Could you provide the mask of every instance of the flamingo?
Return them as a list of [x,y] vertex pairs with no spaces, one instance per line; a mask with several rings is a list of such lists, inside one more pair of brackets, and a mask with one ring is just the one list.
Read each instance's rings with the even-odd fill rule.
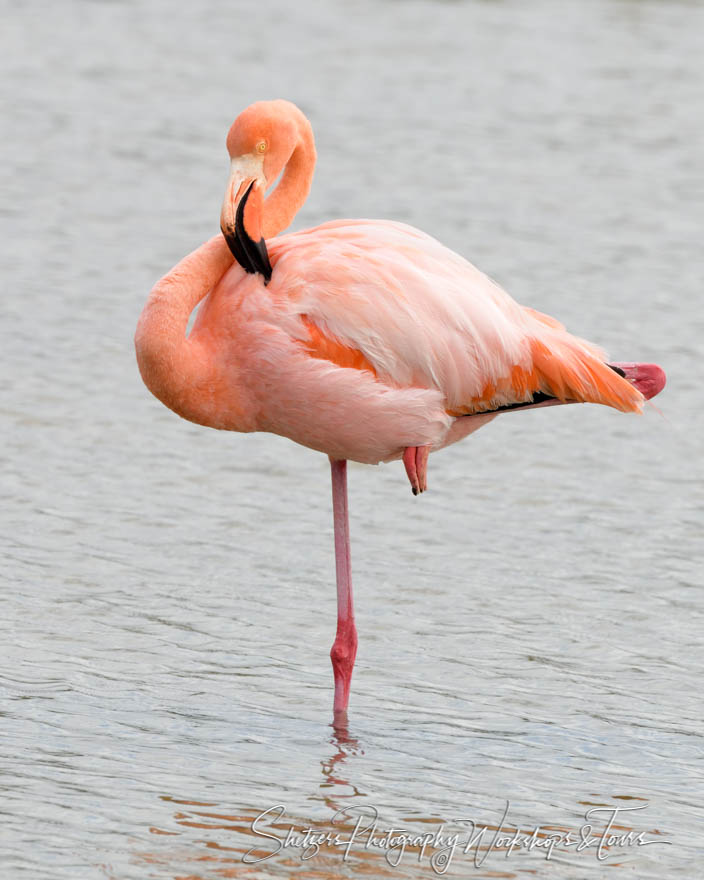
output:
[[[334,677],[333,718],[345,723],[358,640],[353,608],[346,460],[372,464],[401,458],[414,496],[427,490],[428,454],[458,441],[504,412],[576,402],[596,403],[635,413],[665,386],[665,374],[657,364],[607,363],[603,350],[569,333],[556,319],[516,303],[504,290],[463,258],[419,230],[398,222],[361,219],[332,221],[281,237],[308,195],[317,157],[309,119],[292,102],[276,100],[254,103],[238,116],[226,136],[231,169],[221,212],[221,232],[184,258],[152,288],[134,335],[138,365],[146,386],[162,403],[187,420],[224,431],[269,431],[329,455],[331,467],[337,595],[337,631],[330,654]],[[201,303],[192,331],[187,335],[188,318]]]

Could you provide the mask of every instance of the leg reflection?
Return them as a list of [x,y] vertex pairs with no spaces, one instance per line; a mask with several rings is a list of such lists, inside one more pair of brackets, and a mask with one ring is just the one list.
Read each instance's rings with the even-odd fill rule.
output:
[[320,787],[323,791],[323,799],[327,806],[336,813],[340,808],[340,804],[336,801],[352,798],[367,797],[348,776],[352,766],[343,767],[348,759],[365,754],[358,740],[350,734],[346,714],[336,713],[335,719],[331,725],[333,732],[329,741],[335,750],[329,759],[321,762],[323,777]]

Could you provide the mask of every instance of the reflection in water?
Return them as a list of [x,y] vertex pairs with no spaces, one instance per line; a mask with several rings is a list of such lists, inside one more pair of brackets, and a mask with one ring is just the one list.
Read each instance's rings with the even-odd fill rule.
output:
[[[179,845],[173,852],[173,863],[179,865],[208,862],[207,874],[189,874],[189,880],[205,880],[207,876],[230,877],[251,876],[253,872],[277,873],[277,867],[298,861],[308,876],[324,879],[340,877],[334,867],[344,861],[350,868],[358,862],[363,873],[370,861],[377,865],[373,872],[380,877],[391,869],[383,861],[383,854],[360,852],[345,854],[329,840],[328,835],[339,835],[348,840],[357,826],[356,818],[343,815],[344,799],[365,798],[364,792],[340,772],[348,759],[365,755],[358,739],[350,733],[348,720],[345,714],[337,716],[331,725],[332,731],[329,742],[333,749],[325,760],[321,761],[322,777],[318,787],[324,793],[312,795],[310,800],[323,802],[330,811],[329,817],[321,820],[292,815],[283,805],[263,805],[259,809],[246,807],[235,813],[221,812],[218,804],[202,800],[190,800],[162,794],[161,800],[178,806],[170,819],[180,828],[228,834],[227,841],[193,839],[187,855]],[[163,863],[170,858],[164,851],[141,854],[139,858],[150,864]],[[155,835],[181,838],[182,832],[152,826],[148,831]],[[316,844],[317,834],[328,839],[322,844]]]
[[414,816],[393,823],[394,835],[389,835],[390,822],[380,817],[359,787],[348,779],[356,758],[365,754],[358,739],[351,735],[347,724],[336,724],[329,742],[335,749],[322,764],[324,795],[311,798],[323,802],[331,813],[327,818],[307,818],[293,813],[284,805],[241,808],[237,813],[223,812],[216,803],[161,796],[161,801],[177,806],[170,819],[178,830],[151,827],[149,832],[162,838],[179,837],[178,845],[162,844],[158,850],[139,854],[141,863],[192,867],[188,880],[206,880],[210,877],[258,877],[303,872],[307,878],[338,878],[341,870],[350,875],[365,874],[411,878],[433,876],[466,876],[469,868],[476,877],[511,878],[536,876],[545,860],[586,868],[602,866],[632,868],[632,858],[640,854],[638,840],[666,843],[665,835],[656,829],[644,830],[635,817],[648,803],[643,797],[620,794],[605,796],[595,794],[577,804],[584,812],[584,824],[549,824],[522,827],[513,823],[508,803],[498,824]]
[[341,808],[338,800],[349,798],[359,798],[367,796],[354,784],[344,777],[343,765],[350,756],[365,755],[358,740],[349,733],[348,719],[345,712],[344,717],[336,718],[331,725],[333,729],[333,734],[329,742],[337,749],[328,760],[321,762],[324,780],[319,787],[324,790],[322,799],[334,814]]

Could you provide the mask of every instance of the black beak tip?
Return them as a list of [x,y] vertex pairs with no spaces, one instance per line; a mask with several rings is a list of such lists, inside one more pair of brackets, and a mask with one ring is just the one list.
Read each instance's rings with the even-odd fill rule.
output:
[[250,272],[254,270],[250,267],[250,263],[237,237],[233,232],[225,230],[221,226],[221,231],[232,254],[235,259],[246,271]]
[[272,277],[272,270],[265,241],[262,237],[257,243],[250,237],[245,228],[244,221],[244,209],[255,181],[252,181],[243,195],[237,207],[235,222],[235,242],[230,242],[233,236],[223,233],[232,253],[243,268],[249,273],[254,274],[258,273],[263,275],[266,285]]

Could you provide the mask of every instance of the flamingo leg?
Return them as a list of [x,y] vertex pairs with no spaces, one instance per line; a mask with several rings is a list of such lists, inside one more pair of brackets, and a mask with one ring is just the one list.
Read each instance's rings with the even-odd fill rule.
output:
[[427,490],[427,466],[430,449],[429,445],[415,447],[406,447],[403,456],[403,461],[409,481],[414,495]]
[[333,667],[335,686],[333,711],[337,721],[345,719],[349,698],[350,685],[357,649],[357,633],[355,625],[352,590],[347,487],[347,461],[330,459],[331,465],[337,593],[337,632],[330,654]]

